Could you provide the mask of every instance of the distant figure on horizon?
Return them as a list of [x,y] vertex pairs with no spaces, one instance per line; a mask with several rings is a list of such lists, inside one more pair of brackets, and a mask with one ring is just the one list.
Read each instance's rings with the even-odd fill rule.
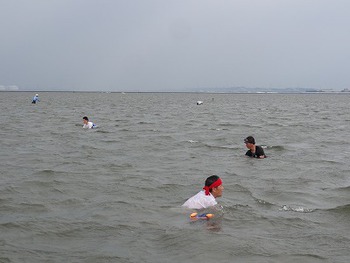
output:
[[37,93],[33,98],[32,100],[32,104],[35,104],[40,101]]
[[248,137],[244,139],[244,143],[245,143],[247,148],[249,149],[246,153],[245,155],[251,157],[259,158],[261,159],[266,158],[266,156],[262,147],[260,146],[255,145],[255,141],[254,137],[250,136],[248,136]]
[[94,122],[89,121],[88,117],[84,116],[83,119],[83,128],[87,128],[90,129],[98,127],[93,123]]
[[216,175],[212,175],[206,179],[205,184],[202,191],[201,191],[187,200],[182,206],[191,209],[202,209],[217,205],[216,197],[222,197],[222,193],[224,189],[221,179]]

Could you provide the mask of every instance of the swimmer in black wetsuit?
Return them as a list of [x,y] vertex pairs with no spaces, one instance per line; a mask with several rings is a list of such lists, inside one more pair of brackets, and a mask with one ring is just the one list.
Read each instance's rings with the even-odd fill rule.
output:
[[255,145],[255,141],[254,137],[250,136],[248,136],[245,140],[244,138],[244,143],[245,143],[247,148],[249,149],[246,153],[245,155],[251,157],[259,158],[261,159],[266,158],[264,151],[261,146],[259,146]]

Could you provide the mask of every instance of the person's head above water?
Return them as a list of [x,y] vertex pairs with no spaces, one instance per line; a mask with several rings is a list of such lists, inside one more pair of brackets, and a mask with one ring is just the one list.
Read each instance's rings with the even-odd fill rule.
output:
[[248,136],[248,137],[244,139],[244,143],[246,144],[250,143],[248,144],[251,144],[255,145],[255,140],[253,136]]
[[83,122],[84,124],[88,124],[89,120],[88,117],[84,116],[83,118]]
[[192,209],[201,209],[210,207],[214,206],[218,204],[216,200],[217,197],[221,197],[224,189],[221,179],[216,175],[212,175],[207,178],[205,182],[205,186],[202,188],[205,190],[202,190],[195,195],[188,199],[182,206]]
[[209,195],[210,192],[216,199],[216,197],[220,197],[222,196],[222,192],[224,189],[223,184],[222,186],[222,181],[219,176],[215,175],[211,175],[213,176],[208,177],[205,182],[205,186],[202,188],[205,190],[205,194],[208,195]]
[[246,153],[246,156],[259,158],[262,159],[266,157],[266,156],[262,147],[260,146],[255,145],[255,141],[254,137],[250,136],[248,136],[248,137],[244,139],[245,147],[249,149]]

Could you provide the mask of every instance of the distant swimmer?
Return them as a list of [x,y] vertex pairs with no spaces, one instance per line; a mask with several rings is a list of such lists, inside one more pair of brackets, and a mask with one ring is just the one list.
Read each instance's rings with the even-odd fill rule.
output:
[[32,102],[34,104],[35,104],[40,101],[39,98],[38,94],[37,94],[33,97]]
[[259,158],[261,159],[266,158],[266,156],[262,147],[260,146],[255,145],[255,141],[254,137],[250,136],[248,136],[245,140],[244,138],[244,143],[245,143],[247,148],[249,149],[246,153],[245,155],[251,157]]
[[88,117],[84,116],[83,119],[83,124],[84,122],[83,128],[87,128],[90,129],[98,127],[94,124],[95,123],[89,121]]
[[217,205],[217,203],[216,198],[222,196],[222,191],[223,193],[224,188],[222,184],[222,180],[216,175],[212,175],[206,179],[205,184],[202,191],[201,191],[187,200],[182,206],[187,208],[194,209],[198,209],[209,208],[209,207]]

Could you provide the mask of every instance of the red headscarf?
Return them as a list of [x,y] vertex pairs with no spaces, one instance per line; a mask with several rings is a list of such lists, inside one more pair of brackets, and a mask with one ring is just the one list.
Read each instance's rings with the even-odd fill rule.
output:
[[209,186],[204,186],[203,189],[205,190],[205,194],[208,195],[210,194],[210,190],[219,186],[222,184],[222,180],[220,178],[217,180]]

